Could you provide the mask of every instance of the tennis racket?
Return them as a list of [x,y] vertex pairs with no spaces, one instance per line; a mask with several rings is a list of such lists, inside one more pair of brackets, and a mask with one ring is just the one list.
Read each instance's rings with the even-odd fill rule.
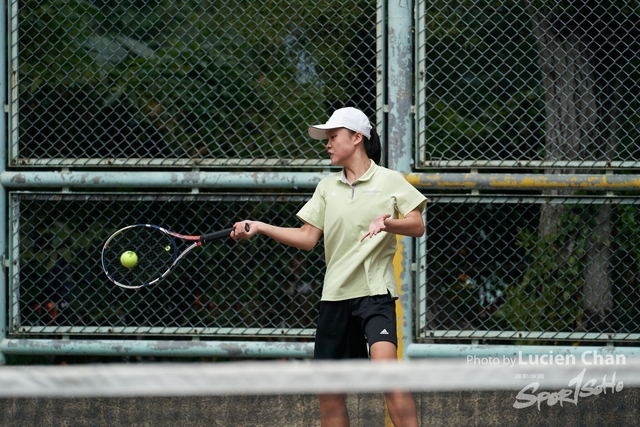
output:
[[[138,224],[125,227],[113,233],[104,244],[102,251],[102,267],[109,280],[119,287],[129,289],[137,289],[156,284],[165,278],[175,267],[180,260],[197,247],[205,243],[211,242],[229,237],[234,228],[221,230],[213,233],[196,236],[184,235],[170,231],[158,226],[147,224]],[[180,240],[191,244],[180,253],[177,252]],[[244,228],[249,231],[248,223]]]

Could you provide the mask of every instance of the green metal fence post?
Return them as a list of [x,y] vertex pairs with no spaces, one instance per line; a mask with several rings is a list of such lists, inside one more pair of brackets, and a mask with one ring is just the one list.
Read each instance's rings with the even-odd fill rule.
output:
[[[6,36],[7,32],[6,23],[7,19],[6,8],[6,2],[0,0],[0,52],[5,52],[0,55],[3,59],[0,63],[0,106],[4,109],[0,115],[0,173],[6,171],[7,153],[7,135],[6,118],[7,92],[7,66],[6,62],[7,58],[7,40]],[[6,253],[7,217],[6,191],[4,187],[0,185],[0,343],[5,339],[7,330],[7,319],[8,315],[7,308],[7,275],[5,263]],[[0,365],[6,364],[6,358],[0,350]]]
[[[404,2],[389,2],[388,7],[388,112],[387,148],[389,167],[403,173],[411,172],[413,137],[412,110],[413,94],[412,75],[413,68],[412,49],[413,1]],[[404,237],[399,240],[399,253],[395,256],[400,258],[396,263],[396,271],[400,295],[401,315],[399,333],[399,355],[404,357],[402,349],[405,343],[409,344],[413,341],[411,258],[413,251],[413,238]]]

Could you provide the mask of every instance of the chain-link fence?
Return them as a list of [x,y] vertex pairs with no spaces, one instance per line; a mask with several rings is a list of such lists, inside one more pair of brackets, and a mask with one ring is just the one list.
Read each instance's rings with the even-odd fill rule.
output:
[[320,246],[309,253],[292,249],[268,239],[257,237],[249,241],[235,242],[230,239],[203,245],[183,259],[164,282],[139,290],[126,290],[113,285],[102,271],[100,259],[102,246],[110,233],[123,226],[139,223],[153,223],[184,234],[197,234],[227,228],[239,218],[264,219],[285,226],[297,226],[300,221],[294,216],[309,196],[247,195],[56,194],[12,193],[10,211],[12,230],[10,237],[10,334],[101,334],[112,335],[135,334],[234,336],[308,336],[313,334],[322,282],[324,259]]
[[[324,264],[321,249],[303,253],[262,238],[243,243],[219,242],[198,248],[161,285],[131,292],[112,286],[100,268],[99,251],[110,232],[130,223],[155,223],[186,234],[214,231],[246,217],[283,225],[300,224],[294,215],[309,196],[294,186],[285,195],[261,194],[260,182],[275,168],[315,171],[328,167],[323,144],[306,136],[306,125],[325,119],[336,106],[360,106],[381,130],[397,117],[385,119],[386,91],[398,82],[386,78],[386,33],[395,30],[385,19],[386,2],[290,1],[255,2],[102,0],[9,0],[8,168],[16,173],[67,168],[91,175],[100,167],[131,171],[140,180],[148,169],[163,172],[208,168],[207,172],[250,170],[257,175],[253,187],[242,193],[166,194],[179,189],[135,190],[114,187],[102,192],[45,192],[46,183],[34,177],[31,192],[12,192],[9,199],[9,336],[170,335],[302,337],[312,336]],[[640,10],[638,2],[459,1],[416,2],[415,69],[415,111],[414,166],[417,171],[487,168],[501,172],[524,167],[572,174],[591,169],[640,169],[640,87]],[[433,195],[426,213],[427,236],[417,241],[417,339],[560,341],[638,339],[639,216],[637,195],[580,196],[567,193],[558,197],[496,195]],[[89,177],[82,191],[93,191]],[[396,134],[411,133],[395,125]]]
[[420,246],[418,277],[419,337],[437,339],[521,339],[547,341],[570,340],[638,340],[640,324],[640,204],[639,198],[571,197],[542,198],[535,196],[510,197],[506,196],[433,196],[426,211],[427,237]]
[[447,167],[640,167],[639,125],[640,89],[640,6],[639,2],[593,1],[575,2],[458,0],[419,2],[417,24],[417,129],[416,164],[418,168]]
[[259,2],[100,0],[40,0],[25,2],[10,2],[11,85],[10,96],[10,165],[51,166],[230,166],[255,167],[327,166],[323,144],[311,140],[304,132],[308,124],[325,118],[332,109],[347,105],[359,106],[376,122],[376,42],[377,8],[375,1],[356,1],[347,5],[338,1],[281,1]]

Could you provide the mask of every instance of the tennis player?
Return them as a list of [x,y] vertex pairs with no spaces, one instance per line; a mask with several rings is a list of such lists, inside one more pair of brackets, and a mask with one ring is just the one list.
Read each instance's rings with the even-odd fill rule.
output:
[[[247,239],[257,234],[263,234],[281,243],[305,250],[312,250],[324,232],[326,268],[315,341],[314,359],[326,360],[368,358],[375,360],[397,360],[396,304],[397,294],[392,260],[396,251],[396,234],[417,237],[424,235],[422,213],[427,199],[398,173],[380,166],[381,148],[379,138],[365,114],[356,108],[349,107],[336,110],[325,124],[310,126],[308,130],[311,137],[318,140],[327,140],[326,148],[332,164],[342,167],[342,171],[324,179],[319,183],[312,197],[296,215],[304,223],[298,228],[284,228],[257,221],[244,221],[234,224],[234,239]],[[409,392],[388,392],[386,398],[390,417],[396,427],[418,427],[415,403]],[[349,426],[345,394],[323,394],[319,396],[322,426]],[[249,231],[245,231],[245,223],[250,225]]]

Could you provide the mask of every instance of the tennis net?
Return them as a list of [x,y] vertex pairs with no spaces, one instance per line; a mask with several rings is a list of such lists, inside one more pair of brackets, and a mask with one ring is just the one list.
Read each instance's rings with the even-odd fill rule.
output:
[[536,389],[552,389],[577,386],[598,387],[604,391],[640,387],[640,360],[628,357],[599,364],[569,359],[544,360],[470,357],[456,359],[434,359],[393,362],[348,361],[340,362],[302,361],[277,361],[206,363],[163,363],[45,366],[8,366],[0,368],[0,397],[36,396],[149,396],[188,395],[220,395],[311,394],[327,392],[372,393],[396,390],[419,392],[477,390],[520,390],[529,384],[537,383]]

